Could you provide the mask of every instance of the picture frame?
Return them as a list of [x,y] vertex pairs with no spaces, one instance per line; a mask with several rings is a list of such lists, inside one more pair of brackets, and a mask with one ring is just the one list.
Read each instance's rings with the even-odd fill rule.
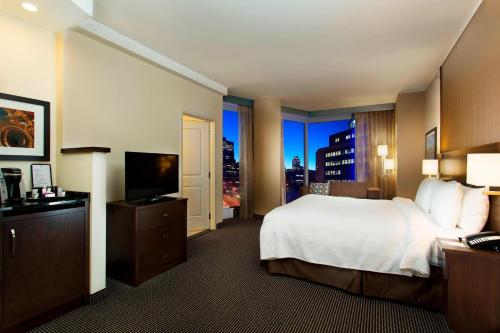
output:
[[33,188],[53,187],[52,179],[51,164],[31,164],[32,187]]
[[425,159],[436,159],[437,157],[437,127],[434,127],[434,128],[428,131],[425,136]]
[[50,102],[24,97],[2,93],[0,93],[0,160],[25,161],[50,161]]

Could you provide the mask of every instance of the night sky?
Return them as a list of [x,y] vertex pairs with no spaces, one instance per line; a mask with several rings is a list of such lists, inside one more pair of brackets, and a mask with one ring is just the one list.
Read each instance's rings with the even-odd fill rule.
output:
[[[310,123],[308,124],[309,142],[308,140],[309,162],[309,170],[316,170],[316,153],[317,149],[328,146],[329,142],[328,141],[329,135],[340,132],[349,128],[350,119],[344,120],[326,122]],[[291,168],[292,158],[298,155],[301,160],[301,165],[304,166],[304,154],[303,150],[304,144],[304,124],[302,123],[288,120],[284,120],[284,146],[285,168]]]
[[234,142],[235,160],[239,162],[239,146],[238,123],[238,114],[236,111],[224,110],[223,113],[223,136],[227,138],[230,141]]

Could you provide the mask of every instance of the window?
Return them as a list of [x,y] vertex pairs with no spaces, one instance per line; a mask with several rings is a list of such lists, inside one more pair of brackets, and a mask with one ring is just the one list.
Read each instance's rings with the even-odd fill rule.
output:
[[355,180],[355,128],[353,120],[339,120],[341,121],[315,122],[308,123],[308,168],[309,182],[326,182],[332,180]]
[[285,118],[283,121],[284,161],[286,180],[286,203],[291,202],[300,196],[301,188],[305,183],[318,182],[327,182],[332,180],[341,181],[350,181],[355,180],[355,127],[354,120],[343,120],[320,122],[307,122],[307,120],[291,120]]
[[288,120],[284,120],[283,123],[284,147],[284,159],[286,182],[286,203],[290,202],[296,199],[300,196],[301,187],[303,186],[305,181],[304,176],[304,137],[305,123]]
[[223,113],[223,188],[223,204],[224,208],[240,207],[239,184],[239,144],[238,121],[238,113],[230,110],[224,110]]

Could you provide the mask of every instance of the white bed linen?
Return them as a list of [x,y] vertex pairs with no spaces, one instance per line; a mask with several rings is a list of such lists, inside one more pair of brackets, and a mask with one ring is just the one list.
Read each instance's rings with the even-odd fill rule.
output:
[[260,248],[262,260],[285,258],[293,258],[312,263],[352,269],[411,276],[429,277],[430,272],[430,263],[437,263],[437,253],[435,243],[436,230],[441,230],[412,200],[401,198],[390,200],[374,200],[315,195],[309,194],[298,199],[291,203],[274,209],[265,216],[260,233]]

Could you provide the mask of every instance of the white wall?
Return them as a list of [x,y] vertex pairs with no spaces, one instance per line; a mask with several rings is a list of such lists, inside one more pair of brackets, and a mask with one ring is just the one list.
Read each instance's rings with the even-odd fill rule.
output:
[[63,187],[74,191],[87,192],[91,193],[90,216],[90,273],[89,286],[91,295],[106,287],[106,157],[106,153],[95,153],[61,154],[56,161],[59,167],[58,178],[58,184]]
[[[53,34],[4,14],[0,12],[0,39],[3,45],[0,55],[0,92],[15,95],[48,101],[51,103],[51,150],[52,172],[56,175],[55,154],[55,106],[55,67],[56,63],[55,50],[55,38]],[[0,167],[20,167],[24,173],[26,189],[31,189],[31,174],[30,165],[36,162],[14,161],[0,161]]]
[[[75,31],[67,31],[62,37],[62,145],[66,147],[89,146],[102,146],[112,148],[108,160],[107,201],[124,199],[124,151],[131,151],[174,153],[181,154],[181,121],[183,112],[209,120],[215,121],[216,147],[222,147],[222,96],[212,91],[177,76],[101,42]],[[222,220],[222,148],[216,150],[216,213],[216,221]]]

